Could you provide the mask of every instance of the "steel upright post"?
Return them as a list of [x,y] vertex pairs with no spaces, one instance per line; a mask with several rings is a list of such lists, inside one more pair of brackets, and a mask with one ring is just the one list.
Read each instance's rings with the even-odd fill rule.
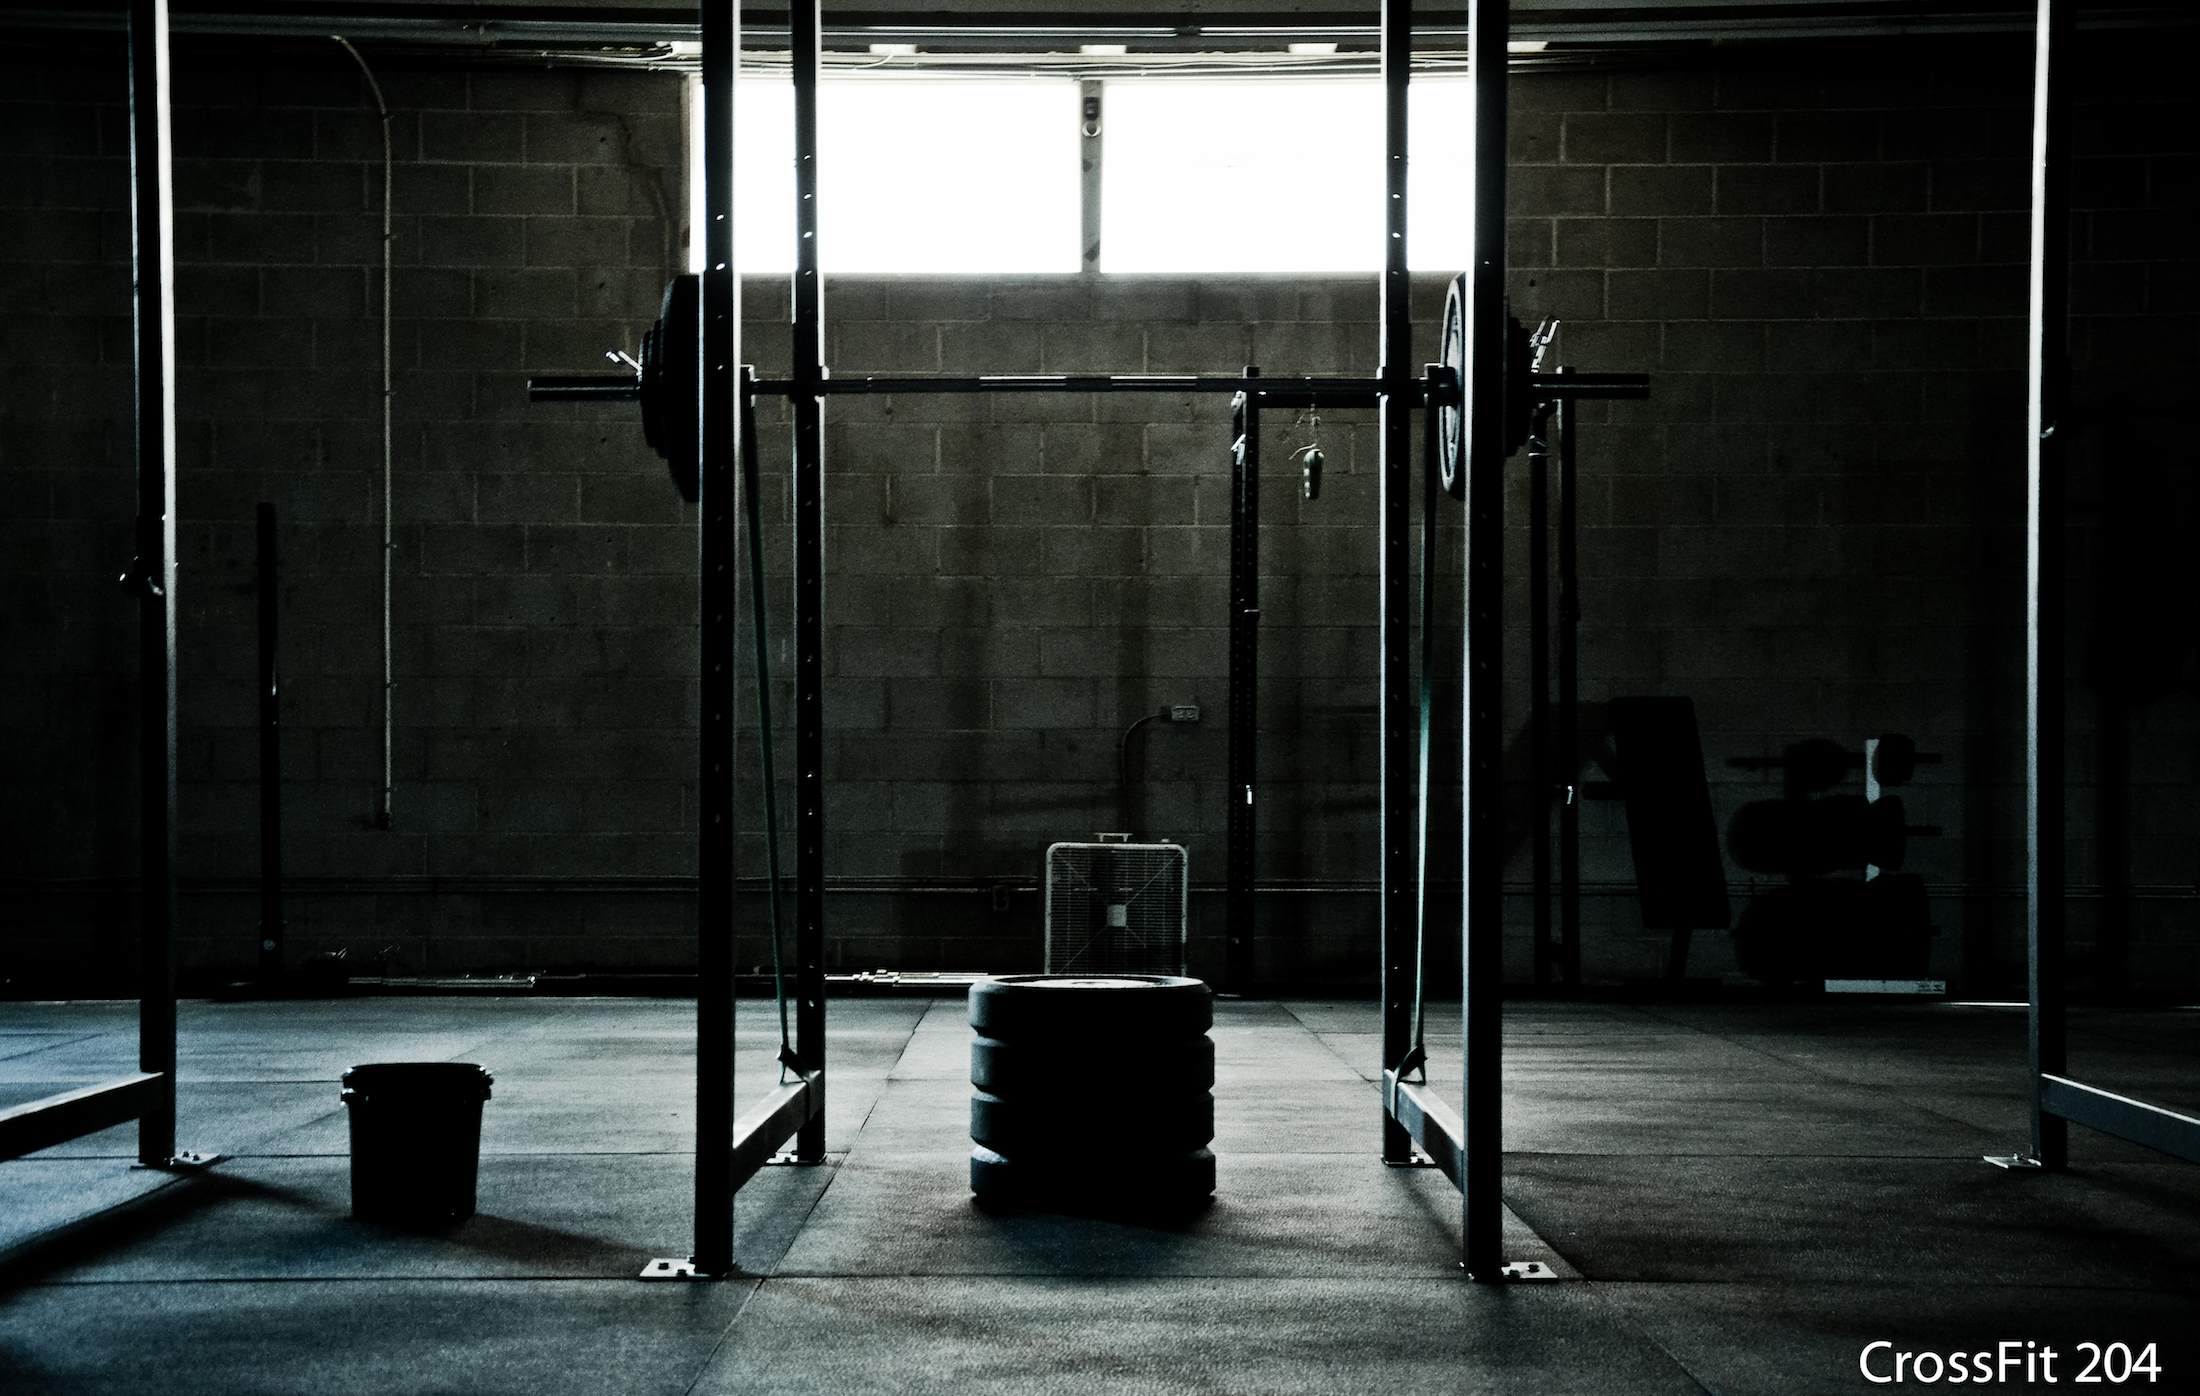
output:
[[[1412,0],[1383,0],[1381,54],[1385,120],[1385,239],[1380,291],[1381,343],[1379,422],[1380,736],[1380,855],[1379,900],[1383,1009],[1382,1067],[1386,1072],[1401,1067],[1409,1051],[1416,978],[1415,930],[1416,852],[1414,697],[1411,660],[1410,535],[1414,457],[1411,445],[1416,384],[1413,368],[1410,286],[1407,256],[1407,192],[1408,86],[1412,53]],[[1398,1165],[1413,1158],[1409,1133],[1385,1110],[1381,1157]]]
[[1226,837],[1226,934],[1224,983],[1235,992],[1247,992],[1254,972],[1253,957],[1256,822],[1258,637],[1260,612],[1259,575],[1260,404],[1252,380],[1259,376],[1257,367],[1246,367],[1247,388],[1235,399],[1233,415],[1231,549]]
[[1528,455],[1528,537],[1530,713],[1529,728],[1530,789],[1528,802],[1531,867],[1531,922],[1534,978],[1538,986],[1548,986],[1553,978],[1551,816],[1555,771],[1552,750],[1550,683],[1549,473],[1553,445],[1551,407],[1540,408]]
[[[1556,402],[1552,429],[1556,437],[1558,480],[1557,596],[1558,624],[1556,743],[1561,792],[1558,820],[1558,910],[1561,978],[1567,986],[1578,987],[1581,982],[1580,937],[1580,842],[1578,664],[1579,603],[1576,432],[1577,411],[1572,401],[1563,397]],[[1563,376],[1569,371],[1562,365],[1556,371]]]
[[1467,536],[1462,770],[1463,1098],[1463,1263],[1476,1279],[1496,1280],[1501,1269],[1501,1052],[1503,896],[1501,655],[1503,638],[1502,567],[1507,328],[1505,285],[1507,0],[1468,0],[1468,62],[1472,92],[1469,178],[1473,227],[1465,342]]
[[[790,8],[792,74],[794,93],[796,261],[792,284],[793,451],[797,846],[796,877],[796,1050],[803,1072],[822,1072],[825,1064],[825,844],[824,721],[822,705],[823,596],[825,557],[821,383],[825,379],[823,301],[818,232],[818,90],[821,60],[821,18],[818,0],[801,0]],[[797,1133],[796,1158],[813,1163],[823,1158],[826,1145],[824,1112],[819,1108]]]
[[733,196],[735,75],[738,67],[739,17],[736,5],[719,1],[702,5],[702,41],[705,257],[697,326],[666,329],[699,334],[699,595],[701,634],[698,873],[697,1139],[694,1270],[705,1277],[733,1272],[734,988],[738,573],[737,497],[739,320],[734,254]]
[[2038,0],[2035,54],[2027,446],[2026,899],[2033,1160],[2051,1170],[2067,1164],[2068,1124],[2045,1108],[2043,1075],[2066,1072],[2064,941],[2066,877],[2065,824],[2065,547],[2062,514],[2066,477],[2066,444],[2061,429],[2067,394],[2067,291],[2069,183],[2066,69],[2072,0]]
[[139,602],[139,909],[139,1070],[161,1078],[139,1121],[139,1159],[148,1166],[166,1165],[176,1154],[175,849],[177,729],[176,680],[174,329],[169,34],[168,0],[132,0],[128,16],[133,252],[134,449],[137,491],[135,554],[122,581]]
[[259,728],[260,900],[259,972],[263,982],[273,982],[283,970],[283,927],[280,694],[278,657],[279,589],[275,506],[264,502],[256,507],[256,562]]

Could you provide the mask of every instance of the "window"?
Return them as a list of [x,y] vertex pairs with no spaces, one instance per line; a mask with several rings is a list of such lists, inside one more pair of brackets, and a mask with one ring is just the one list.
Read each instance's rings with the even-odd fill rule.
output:
[[[1119,273],[1372,273],[1383,265],[1382,85],[1376,76],[1343,77],[1129,78],[1105,83],[1100,270]],[[819,87],[822,264],[827,273],[924,274],[1056,273],[1080,270],[1082,227],[1078,84],[1043,78],[934,78],[899,74],[826,76]],[[1464,180],[1471,87],[1458,78],[1417,78],[1410,87],[1409,254],[1416,270],[1458,271],[1470,261],[1471,209]],[[792,85],[785,77],[759,75],[742,79],[736,125],[736,234],[740,267],[752,274],[785,274],[793,265]],[[695,103],[691,212],[700,227],[700,102]]]
[[[899,76],[888,78],[827,77],[819,86],[820,263],[827,273],[1071,273],[1079,270],[1081,229],[1077,86],[1068,80],[948,80]],[[736,99],[736,257],[744,273],[789,273],[794,264],[793,92],[786,78],[743,78]],[[691,138],[691,226],[700,227],[700,101]],[[691,249],[690,267],[701,267],[700,247]]]
[[[1116,80],[1105,87],[1101,265],[1108,272],[1370,272],[1383,265],[1382,86],[1377,78]],[[1464,268],[1470,243],[1470,206],[1463,180],[1470,88],[1464,81],[1416,79],[1409,89],[1409,259],[1417,269]]]

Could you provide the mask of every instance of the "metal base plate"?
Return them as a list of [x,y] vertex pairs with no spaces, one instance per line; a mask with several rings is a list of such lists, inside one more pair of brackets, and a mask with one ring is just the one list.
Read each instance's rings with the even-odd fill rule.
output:
[[699,1269],[691,1259],[673,1259],[659,1258],[651,1261],[638,1276],[639,1280],[657,1282],[695,1282],[720,1280],[723,1276]]
[[1500,1270],[1499,1278],[1508,1282],[1524,1282],[1555,1281],[1560,1277],[1549,1265],[1541,1262],[1517,1261],[1505,1264]]
[[197,1172],[211,1167],[226,1157],[218,1153],[189,1150],[180,1150],[175,1154],[156,1164],[136,1163],[132,1167],[170,1172]]
[[1403,1169],[1419,1169],[1434,1168],[1438,1165],[1425,1154],[1416,1149],[1412,1157],[1406,1160],[1393,1160],[1386,1158],[1380,1160],[1385,1167]]
[[828,1160],[824,1155],[814,1158],[804,1158],[794,1151],[784,1151],[773,1155],[764,1162],[763,1167],[812,1167],[824,1165]]
[[1989,1155],[1984,1157],[1984,1161],[1999,1168],[2012,1171],[2041,1170],[2045,1166],[2036,1158],[2022,1153],[2002,1156]]

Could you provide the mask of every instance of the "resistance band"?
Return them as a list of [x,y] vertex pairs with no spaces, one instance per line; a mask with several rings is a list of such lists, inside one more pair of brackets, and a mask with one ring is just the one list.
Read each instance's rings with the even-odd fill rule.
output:
[[1421,549],[1419,591],[1418,748],[1415,990],[1410,1047],[1397,1069],[1402,1080],[1415,1071],[1426,1081],[1425,1023],[1427,891],[1431,825],[1430,802],[1435,612],[1435,575],[1437,560],[1439,482],[1437,432],[1431,419],[1423,422]]
[[777,804],[774,751],[774,730],[771,712],[771,674],[765,565],[761,543],[758,448],[753,395],[748,390],[751,374],[745,367],[739,424],[743,506],[753,600],[751,612],[755,654],[760,758],[773,986],[780,1031],[781,1083],[789,1069],[801,1066],[790,1040],[783,968]]

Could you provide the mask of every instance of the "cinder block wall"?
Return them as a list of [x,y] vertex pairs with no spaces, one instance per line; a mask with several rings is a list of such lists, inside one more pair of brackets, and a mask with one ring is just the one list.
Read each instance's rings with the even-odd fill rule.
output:
[[[395,821],[373,828],[380,774],[379,127],[342,55],[274,45],[255,55],[182,47],[177,64],[183,867],[191,964],[243,965],[256,939],[252,505],[270,499],[282,513],[286,794],[293,954],[340,947],[426,969],[679,967],[691,957],[693,528],[625,410],[527,405],[527,373],[588,368],[634,340],[686,250],[680,83],[639,73],[421,69],[379,53],[395,146]],[[1719,819],[1771,784],[1723,765],[1800,737],[1905,730],[1949,757],[1909,791],[1913,818],[1947,830],[1912,858],[1936,889],[1941,969],[1983,989],[2017,963],[2017,885],[2027,45],[1743,49],[1722,67],[1521,75],[1513,107],[1512,297],[1523,317],[1561,316],[1561,361],[1655,376],[1649,403],[1588,406],[1582,436],[1583,694],[1687,693],[1697,700]],[[1037,962],[1038,902],[1024,890],[1048,842],[1126,825],[1187,842],[1198,879],[1221,874],[1229,412],[1221,398],[836,399],[830,411],[829,759],[836,966],[1003,969]],[[134,816],[132,610],[112,588],[129,534],[127,191],[120,63],[19,47],[0,80],[0,343],[6,784],[4,965],[99,967],[128,943]],[[1371,978],[1376,805],[1374,439],[1364,414],[1330,414],[1324,496],[1305,503],[1283,458],[1304,430],[1272,418],[1263,512],[1264,877],[1305,890],[1265,897],[1261,966],[1279,979]],[[1372,371],[1377,347],[1371,279],[1065,278],[836,280],[828,293],[829,357],[838,370]],[[2091,782],[2117,752],[2086,734],[2074,746],[2076,879],[2156,890],[2103,933],[2151,983],[2200,983],[2191,918],[2190,606],[2154,628],[2125,589],[2190,597],[2141,547],[2192,504],[2183,439],[2138,425],[2139,503],[2073,513],[2080,556],[2124,563],[2080,591],[2073,701],[2090,724],[2095,654],[2174,653],[2122,687],[2144,742],[2102,860]],[[2081,367],[2128,396],[2173,390],[2193,360],[2192,111],[2182,81],[2142,62],[2088,93],[2075,235]],[[1642,934],[1619,813],[1585,810],[1592,975],[1652,973],[1663,941]],[[749,285],[745,356],[769,374],[785,364],[784,281]],[[764,515],[786,517],[784,414],[766,410]],[[1118,742],[1131,719],[1189,701],[1200,725],[1147,724],[1131,742],[1128,799],[1117,782]],[[770,538],[779,672],[789,672],[785,537]],[[1525,723],[1524,597],[1516,587],[1509,711]],[[1214,967],[1220,905],[1195,901],[1195,960]],[[1437,810],[1437,872],[1456,877],[1456,811]],[[1441,277],[1417,287],[1424,328],[1441,306]],[[1699,937],[1699,970],[1725,965],[1724,938]],[[1456,632],[1438,710],[1456,713]],[[1516,741],[1514,809],[1530,798]]]

